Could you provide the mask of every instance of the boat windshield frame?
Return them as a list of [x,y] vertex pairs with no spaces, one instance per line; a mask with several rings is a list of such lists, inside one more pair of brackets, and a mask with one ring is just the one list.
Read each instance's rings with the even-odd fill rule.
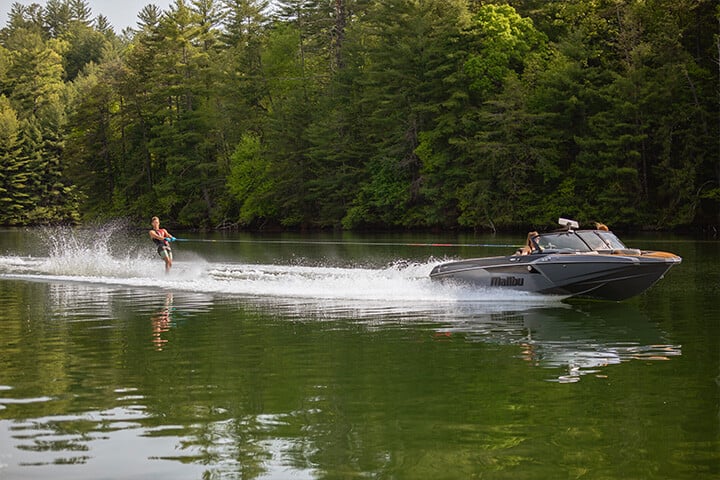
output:
[[620,239],[611,232],[602,230],[570,230],[559,232],[545,233],[535,237],[533,241],[540,252],[549,250],[563,252],[578,252],[583,253],[605,251],[621,250],[627,248]]
[[534,242],[541,252],[549,250],[556,251],[581,252],[591,252],[592,250],[586,242],[573,231],[564,231],[562,232],[555,232],[542,234],[535,238]]
[[601,230],[585,230],[581,231],[576,231],[577,235],[594,251],[620,250],[624,250],[628,248],[615,234],[609,231]]

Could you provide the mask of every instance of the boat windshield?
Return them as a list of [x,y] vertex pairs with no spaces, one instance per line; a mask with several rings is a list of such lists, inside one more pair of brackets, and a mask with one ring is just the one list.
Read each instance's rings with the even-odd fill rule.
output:
[[592,250],[581,238],[576,235],[576,232],[563,232],[559,233],[541,234],[535,241],[541,250],[568,250],[582,252],[588,252]]
[[591,230],[593,231],[581,231],[575,232],[594,250],[619,250],[627,248],[619,238],[609,231]]

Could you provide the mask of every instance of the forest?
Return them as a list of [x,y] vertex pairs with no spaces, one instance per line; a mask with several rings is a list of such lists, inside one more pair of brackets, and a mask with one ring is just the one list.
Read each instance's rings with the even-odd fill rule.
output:
[[720,4],[715,0],[177,0],[165,11],[150,3],[138,12],[136,26],[118,32],[84,0],[48,0],[43,4],[13,4],[0,35],[0,225],[75,224],[123,217],[144,223],[157,214],[172,228],[194,229],[511,230],[547,225],[561,216],[639,229],[700,229],[720,226]]

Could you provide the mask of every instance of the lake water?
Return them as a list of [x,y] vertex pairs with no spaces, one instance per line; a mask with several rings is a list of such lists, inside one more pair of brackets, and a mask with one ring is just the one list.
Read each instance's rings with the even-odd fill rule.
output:
[[506,254],[523,238],[426,235],[187,235],[174,245],[176,264],[168,276],[146,233],[110,226],[81,230],[0,230],[0,479],[335,479],[358,478],[409,479],[719,479],[720,470],[720,241],[669,237],[624,237],[632,247],[673,251],[684,260],[645,295],[620,303],[549,299],[531,295],[486,292],[434,284],[427,277],[432,267],[444,259]]

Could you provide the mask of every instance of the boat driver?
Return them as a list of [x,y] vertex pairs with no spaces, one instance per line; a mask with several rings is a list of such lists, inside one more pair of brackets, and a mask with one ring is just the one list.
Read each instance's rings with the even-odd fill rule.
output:
[[535,240],[540,234],[536,231],[532,231],[528,233],[525,245],[516,251],[516,254],[521,255],[527,255],[535,251],[540,250],[535,241]]

